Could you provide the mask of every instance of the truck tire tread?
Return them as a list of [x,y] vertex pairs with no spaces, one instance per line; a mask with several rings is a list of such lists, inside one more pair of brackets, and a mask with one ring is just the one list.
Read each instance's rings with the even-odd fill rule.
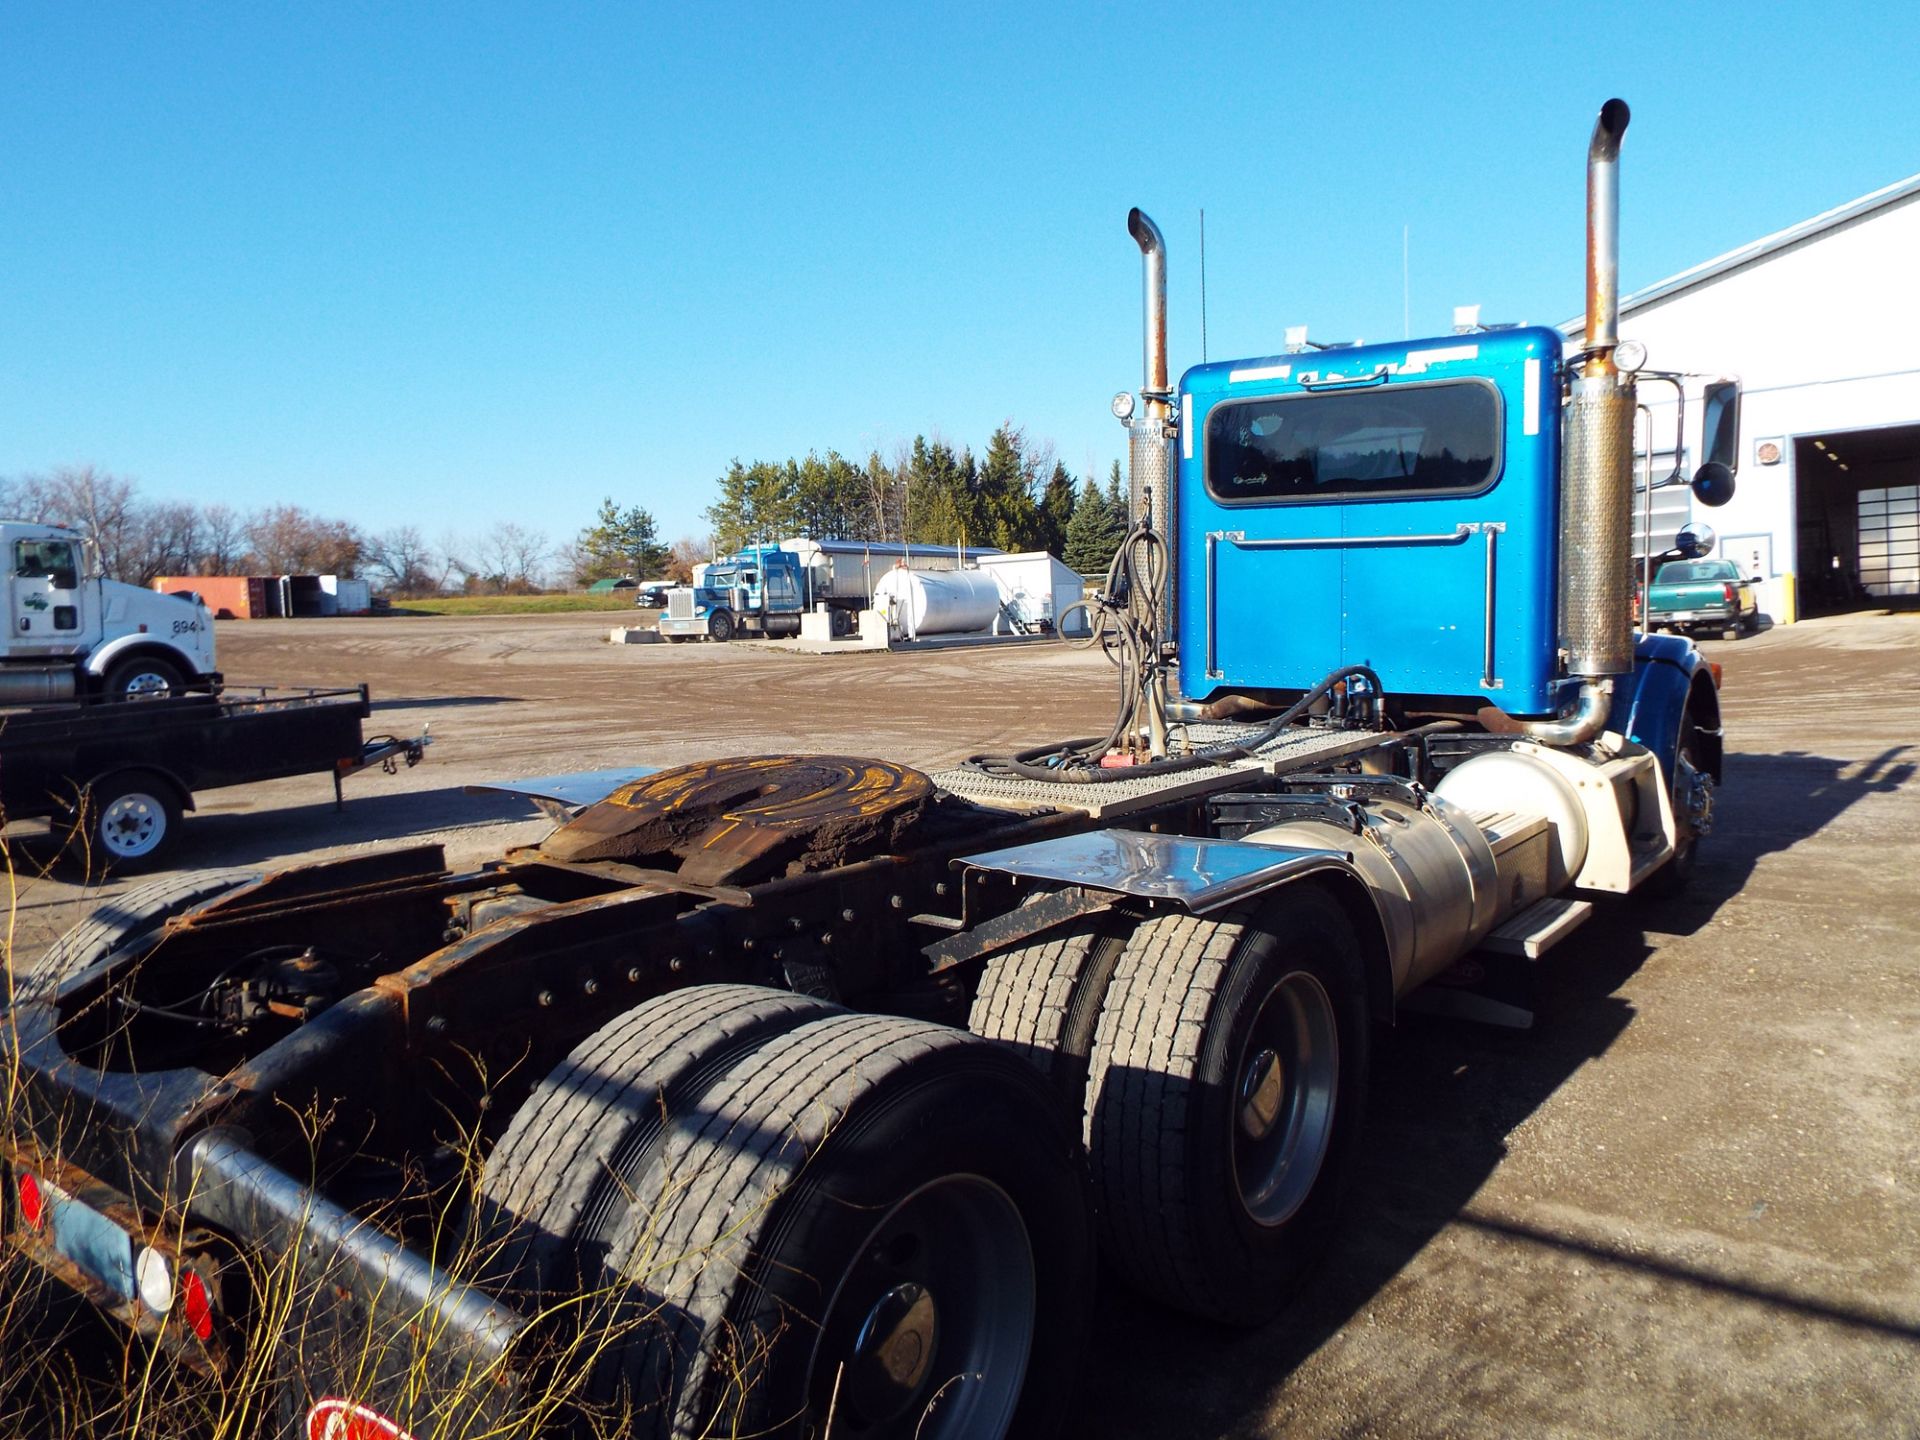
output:
[[[1119,959],[1091,1055],[1084,1129],[1104,1250],[1117,1272],[1137,1288],[1181,1310],[1226,1324],[1260,1323],[1282,1305],[1319,1255],[1339,1214],[1340,1195],[1354,1163],[1365,1105],[1370,1023],[1360,943],[1349,916],[1334,895],[1313,881],[1297,881],[1220,918],[1167,915],[1142,924]],[[1297,1064],[1326,1065],[1327,1104],[1298,1157],[1285,1163],[1308,1168],[1253,1177],[1273,1188],[1282,1173],[1292,1174],[1284,1213],[1256,1214],[1239,1170],[1243,1156],[1237,1095],[1254,1038],[1286,1024],[1326,1027]],[[1273,1154],[1248,1153],[1250,1164],[1279,1164]]]
[[1139,1287],[1192,1309],[1205,1310],[1206,1296],[1193,1234],[1183,1164],[1187,1123],[1186,1092],[1199,1057],[1207,1015],[1245,928],[1244,913],[1220,919],[1171,914],[1142,923],[1119,960],[1093,1046],[1084,1123],[1103,1243],[1108,1257]]
[[969,1015],[970,1032],[1012,1046],[1052,1081],[1074,1115],[1083,1108],[1088,1054],[1096,1025],[1131,919],[1111,915],[1080,920],[988,958]]
[[55,941],[32,972],[19,980],[21,1000],[51,996],[60,986],[127,943],[158,928],[159,924],[261,877],[259,872],[236,868],[183,874],[139,885],[97,907],[87,917]]
[[[676,1377],[674,1414],[661,1416],[658,1435],[674,1440],[704,1434],[716,1408],[752,1381],[755,1356],[767,1337],[754,1333],[751,1267],[757,1254],[778,1243],[782,1225],[778,1198],[812,1173],[824,1145],[848,1123],[857,1134],[863,1103],[884,1089],[911,1095],[915,1082],[901,1073],[940,1060],[1007,1073],[998,1051],[964,1032],[922,1021],[873,1014],[841,1014],[817,1020],[771,1039],[711,1085],[696,1123],[674,1130],[658,1147],[628,1230],[608,1261],[673,1303],[664,1308],[669,1362]],[[635,1394],[654,1377],[628,1375]],[[727,1352],[728,1343],[744,1343],[745,1354]],[[646,1210],[645,1200],[662,1196],[658,1209]]]
[[556,1268],[584,1236],[602,1233],[646,1151],[679,1108],[699,1101],[711,1076],[772,1034],[838,1011],[827,1002],[778,990],[744,985],[702,985],[669,992],[626,1012],[583,1041],[534,1091],[515,1113],[488,1161],[481,1184],[481,1268],[508,1283],[545,1290],[576,1283]]

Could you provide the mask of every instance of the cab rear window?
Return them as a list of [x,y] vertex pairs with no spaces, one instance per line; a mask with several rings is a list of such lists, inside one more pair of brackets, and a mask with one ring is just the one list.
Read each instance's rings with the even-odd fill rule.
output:
[[1377,498],[1476,491],[1489,487],[1498,477],[1500,461],[1500,397],[1491,382],[1472,380],[1384,386],[1355,391],[1295,394],[1223,402],[1212,409],[1205,425],[1205,483],[1212,497],[1226,504]]

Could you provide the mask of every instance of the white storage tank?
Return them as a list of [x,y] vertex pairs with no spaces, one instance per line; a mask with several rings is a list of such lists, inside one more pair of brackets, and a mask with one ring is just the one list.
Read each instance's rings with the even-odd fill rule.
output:
[[891,630],[912,639],[924,635],[968,633],[986,630],[1000,611],[1001,590],[991,577],[977,570],[923,571],[900,567],[886,573],[875,587],[872,607],[886,617]]
[[1033,629],[1052,628],[1060,612],[1084,597],[1084,582],[1080,576],[1046,551],[984,556],[977,562],[982,571],[994,577],[1009,611],[1024,625]]

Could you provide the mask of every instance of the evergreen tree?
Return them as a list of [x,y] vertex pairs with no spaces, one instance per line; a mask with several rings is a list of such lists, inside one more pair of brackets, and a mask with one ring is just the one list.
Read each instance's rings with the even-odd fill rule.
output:
[[781,464],[759,461],[747,466],[736,458],[719,481],[721,497],[705,511],[714,531],[716,545],[721,554],[731,553],[750,543],[778,540],[798,533],[801,508],[798,495],[798,465],[791,461]]
[[1075,506],[1075,486],[1073,478],[1061,463],[1056,461],[1037,507],[1033,547],[1058,556],[1063,555],[1068,529]]
[[907,463],[906,483],[908,516],[907,537],[913,544],[949,545],[978,542],[979,530],[974,513],[973,483],[977,475],[970,452],[956,453],[943,442],[917,436]]
[[582,579],[587,581],[625,575],[638,579],[661,574],[669,560],[669,549],[659,540],[653,516],[638,505],[622,511],[610,496],[605,498],[594,522],[581,533],[578,544],[586,563]]
[[1120,541],[1111,507],[1094,480],[1090,477],[1084,483],[1066,529],[1062,558],[1069,568],[1083,575],[1103,575]]
[[1106,494],[1106,500],[1116,527],[1114,542],[1116,548],[1130,527],[1134,518],[1130,513],[1128,493],[1123,483],[1120,462],[1116,459],[1112,462]]
[[1037,517],[1025,455],[1025,438],[1009,419],[992,435],[976,481],[977,507],[983,541],[1008,551],[1022,551],[1033,547]]

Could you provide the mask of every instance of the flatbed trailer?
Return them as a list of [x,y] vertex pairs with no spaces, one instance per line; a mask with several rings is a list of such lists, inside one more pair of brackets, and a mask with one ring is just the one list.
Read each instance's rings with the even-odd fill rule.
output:
[[[1722,728],[1716,677],[1687,639],[1633,633],[1629,617],[1634,379],[1614,364],[1615,166],[1628,110],[1608,101],[1589,141],[1589,320],[1584,350],[1536,328],[1196,366],[1174,386],[1166,366],[1164,240],[1148,217],[1129,214],[1147,282],[1146,384],[1113,407],[1129,425],[1135,520],[1102,593],[1126,597],[1114,631],[1120,698],[1112,732],[924,773],[880,759],[750,755],[620,778],[597,804],[564,776],[526,783],[566,819],[543,841],[464,872],[427,844],[282,870],[183,876],[120,898],[17,978],[0,1026],[6,1242],[294,1436],[353,1437],[856,1435],[873,1440],[1000,1440],[1059,1428],[1089,1326],[1096,1259],[1149,1297],[1221,1323],[1259,1323],[1299,1292],[1328,1243],[1358,1149],[1374,1037],[1415,1005],[1526,1025],[1524,988],[1476,995],[1468,974],[1533,965],[1588,916],[1592,897],[1683,885],[1713,818]],[[1714,504],[1732,493],[1738,385],[1707,384],[1695,496]]]
[[390,760],[418,763],[426,738],[365,740],[362,727],[372,708],[366,686],[349,688],[261,688],[255,691],[176,695],[132,702],[101,700],[0,710],[0,813],[8,821],[44,818],[93,857],[124,869],[155,865],[173,849],[183,812],[193,809],[199,791],[306,774],[331,773],[338,804],[345,775]]

